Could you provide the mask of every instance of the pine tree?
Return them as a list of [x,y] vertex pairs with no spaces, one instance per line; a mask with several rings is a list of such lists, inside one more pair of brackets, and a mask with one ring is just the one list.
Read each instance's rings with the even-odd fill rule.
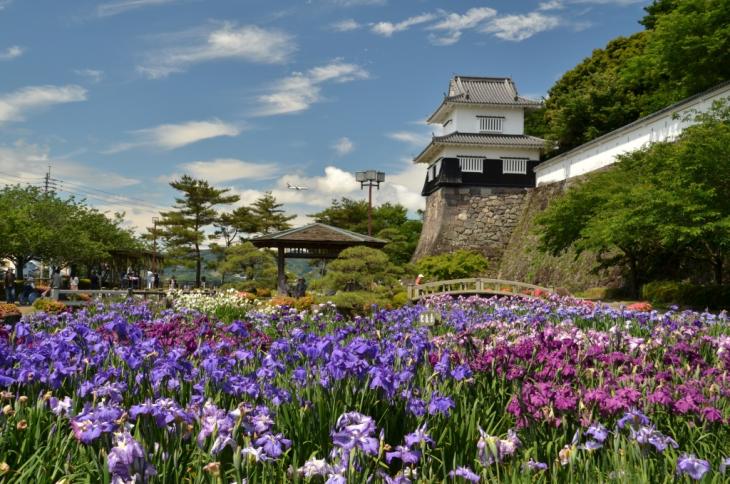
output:
[[176,199],[174,209],[168,212],[161,212],[162,219],[159,223],[164,229],[163,235],[169,258],[189,266],[196,266],[196,287],[200,287],[201,277],[201,248],[207,238],[204,228],[219,220],[218,214],[213,207],[217,205],[234,203],[240,199],[237,195],[225,195],[230,189],[218,189],[209,185],[208,181],[195,179],[185,174],[178,180],[171,182],[170,186],[183,193],[182,197]]
[[280,208],[284,205],[276,202],[276,199],[271,192],[267,192],[253,203],[252,210],[258,224],[258,231],[263,234],[267,234],[272,232],[291,228],[289,221],[295,218],[294,214],[289,216],[285,215],[285,211]]

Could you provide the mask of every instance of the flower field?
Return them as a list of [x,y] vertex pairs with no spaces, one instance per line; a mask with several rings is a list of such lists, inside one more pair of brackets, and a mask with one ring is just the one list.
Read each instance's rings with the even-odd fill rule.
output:
[[666,313],[619,310],[570,299],[432,299],[421,305],[378,311],[369,316],[346,319],[328,304],[302,312],[285,307],[267,308],[248,302],[235,306],[236,320],[209,300],[179,301],[171,311],[131,302],[54,315],[37,313],[13,327],[0,328],[0,482],[333,482],[690,482],[726,482],[725,467],[730,467],[730,329],[727,315],[671,311]]

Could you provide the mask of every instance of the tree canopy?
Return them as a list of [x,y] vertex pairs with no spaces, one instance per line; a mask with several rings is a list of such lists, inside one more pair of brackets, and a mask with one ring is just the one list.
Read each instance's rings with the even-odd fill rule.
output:
[[543,135],[557,147],[553,154],[564,152],[689,96],[707,89],[730,78],[730,2],[713,0],[656,0],[644,9],[648,12],[640,22],[646,29],[631,36],[613,39],[602,49],[593,50],[592,55],[564,74],[549,90],[544,110],[533,113],[527,118],[526,129],[530,134]]
[[[408,218],[407,209],[399,204],[384,203],[373,208],[372,217],[374,236],[390,241],[383,249],[393,263],[400,265],[408,263],[416,248],[422,227],[422,221]],[[368,203],[364,200],[353,200],[346,197],[333,200],[331,206],[321,211],[311,215],[317,222],[323,223],[359,233],[367,233],[368,215]]]
[[227,195],[228,189],[219,189],[211,186],[207,181],[192,178],[185,175],[169,184],[183,195],[177,198],[173,210],[161,213],[161,219],[159,223],[163,228],[163,237],[169,259],[183,265],[195,267],[195,281],[196,287],[200,286],[202,261],[201,250],[208,237],[205,228],[218,221],[220,216],[213,207],[220,205],[233,203],[239,200],[238,195]]
[[10,259],[16,267],[18,277],[22,277],[24,264],[33,259],[38,259],[57,267],[63,267],[73,264],[91,265],[109,257],[109,250],[140,248],[140,243],[129,230],[123,228],[123,214],[117,214],[111,219],[104,214],[86,205],[84,201],[71,197],[64,199],[53,192],[45,192],[38,187],[14,185],[4,187],[0,192],[0,211],[4,214],[0,218],[0,258]]
[[560,199],[554,202],[538,219],[541,231],[541,249],[557,254],[572,246],[579,252],[589,250],[596,252],[604,265],[621,265],[627,270],[634,293],[638,294],[639,286],[656,274],[686,277],[692,273],[684,269],[695,265],[694,261],[703,261],[717,284],[723,282],[723,268],[730,250],[730,181],[724,174],[730,173],[730,159],[727,155],[727,148],[730,144],[730,109],[727,104],[717,103],[711,112],[697,116],[699,123],[686,129],[675,142],[657,143],[641,150],[623,155],[612,169],[591,175],[587,181],[571,189]]

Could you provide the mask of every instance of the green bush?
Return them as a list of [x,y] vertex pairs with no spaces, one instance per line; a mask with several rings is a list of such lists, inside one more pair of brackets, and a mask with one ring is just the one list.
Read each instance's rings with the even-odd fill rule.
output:
[[87,278],[79,278],[79,289],[82,290],[86,290],[91,289],[91,279]]
[[651,301],[652,303],[667,304],[675,303],[679,305],[681,298],[681,284],[676,281],[653,281],[642,286],[642,298]]
[[375,293],[364,291],[358,291],[348,292],[340,291],[334,295],[326,298],[335,304],[340,311],[350,314],[366,314],[370,313],[373,305],[381,307],[389,307],[389,299],[384,295],[380,295]]
[[425,276],[425,282],[433,281],[458,279],[476,277],[484,273],[488,266],[488,260],[482,255],[473,251],[463,250],[458,250],[454,252],[426,257],[418,261],[416,264],[417,271]]
[[391,300],[393,307],[401,307],[405,305],[409,302],[407,292],[403,291],[396,293],[391,299]]
[[642,297],[650,301],[655,304],[675,304],[683,306],[688,306],[697,310],[712,309],[716,310],[730,308],[730,285],[697,285],[677,282],[675,281],[654,281],[644,285],[642,289]]

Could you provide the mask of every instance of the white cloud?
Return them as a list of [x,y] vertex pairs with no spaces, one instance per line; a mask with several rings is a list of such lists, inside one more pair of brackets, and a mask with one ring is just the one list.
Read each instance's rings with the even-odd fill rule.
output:
[[550,0],[539,3],[538,10],[542,11],[557,10],[564,8],[563,0]]
[[13,1],[14,0],[0,0],[0,11],[1,11],[8,7]]
[[177,124],[165,124],[154,127],[134,131],[135,141],[117,144],[104,152],[108,154],[116,153],[139,147],[152,146],[167,150],[175,149],[204,140],[222,136],[236,137],[241,131],[241,127],[216,119],[204,121],[193,121]]
[[26,112],[52,105],[86,100],[86,90],[80,86],[76,85],[57,86],[49,85],[43,86],[29,86],[0,96],[0,125],[9,121],[19,121],[24,119]]
[[[260,180],[271,179],[278,173],[279,169],[277,165],[272,163],[257,163],[234,159],[216,159],[207,161],[196,161],[179,165],[183,172],[196,178],[205,179],[212,183],[219,183],[243,179],[254,180]],[[172,175],[170,179],[177,178],[177,175]]]
[[104,77],[104,71],[100,70],[90,69],[77,69],[73,72],[78,75],[89,79],[91,82],[96,83],[100,82]]
[[353,151],[355,145],[350,139],[346,137],[342,137],[334,143],[332,147],[339,156],[343,156],[348,154]]
[[428,38],[433,44],[443,46],[454,44],[460,40],[463,31],[475,28],[485,20],[495,16],[497,12],[496,10],[488,7],[479,7],[467,10],[464,14],[452,13],[447,14],[444,19],[429,27],[429,30],[442,31],[446,33],[440,35],[432,34]]
[[19,57],[23,54],[25,49],[19,46],[15,45],[9,47],[2,51],[0,51],[0,61],[7,60],[11,60]]
[[144,62],[138,67],[138,71],[149,78],[156,79],[186,70],[189,66],[203,62],[225,59],[238,59],[254,63],[273,64],[284,63],[297,48],[290,35],[278,30],[262,28],[254,25],[238,26],[232,23],[225,23],[215,28],[173,35],[166,41],[171,45],[148,53]]
[[387,136],[392,139],[398,141],[414,146],[425,147],[431,140],[431,136],[424,134],[416,132],[406,131],[398,131],[396,132],[388,133]]
[[105,17],[117,15],[128,11],[151,6],[174,3],[178,0],[123,0],[119,1],[100,4],[97,8],[96,12],[99,17]]
[[300,112],[306,110],[313,104],[322,99],[321,84],[328,82],[340,83],[361,80],[369,78],[369,72],[357,65],[336,60],[329,64],[313,68],[303,73],[298,72],[276,82],[272,90],[265,94],[258,96],[257,100],[260,106],[255,115],[265,116]]
[[537,12],[532,12],[524,15],[511,15],[495,18],[482,28],[482,32],[495,34],[493,35],[504,40],[520,42],[527,39],[538,33],[556,28],[561,25],[561,21],[558,17],[547,15]]
[[[104,189],[113,189],[132,186],[138,184],[139,180],[103,170],[62,157],[52,157],[47,147],[22,142],[18,142],[11,146],[0,146],[0,171],[8,175],[14,175],[15,178],[3,178],[3,180],[12,183],[23,183],[27,182],[40,183],[47,169],[48,165],[52,165],[52,177],[72,184],[78,188],[79,185]],[[74,190],[70,184],[66,188],[70,191]]]
[[345,19],[340,21],[332,23],[330,26],[331,29],[337,32],[347,32],[360,29],[362,26],[358,22],[353,19]]
[[372,32],[385,37],[390,37],[395,33],[407,30],[408,29],[413,26],[429,22],[438,17],[432,13],[425,13],[423,14],[408,18],[405,20],[397,23],[385,22],[378,22],[371,27]]

